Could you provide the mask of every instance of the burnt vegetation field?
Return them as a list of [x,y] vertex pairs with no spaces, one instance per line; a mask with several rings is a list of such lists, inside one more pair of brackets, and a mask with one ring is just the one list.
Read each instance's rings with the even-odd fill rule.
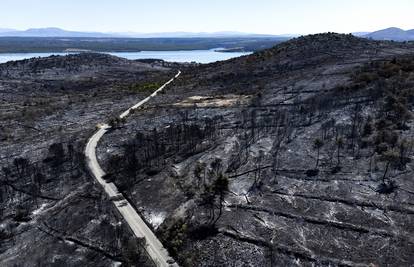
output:
[[94,184],[85,167],[84,148],[87,140],[94,131],[97,124],[108,121],[118,113],[132,105],[139,99],[148,95],[148,90],[137,90],[153,83],[157,84],[170,77],[170,70],[160,62],[135,62],[98,54],[84,54],[65,57],[53,57],[0,64],[0,107],[1,111],[0,140],[1,151],[0,156],[1,168],[0,173],[0,246],[2,266],[79,266],[98,265],[109,266],[116,262],[127,264],[152,265],[143,249],[142,240],[135,240],[129,228],[114,211],[113,205],[98,186]]
[[[133,239],[129,229],[85,170],[83,151],[87,138],[92,134],[97,123],[108,121],[113,128],[98,143],[97,156],[106,173],[105,179],[114,183],[146,221],[181,266],[411,266],[414,261],[414,182],[413,178],[414,134],[414,46],[409,43],[377,42],[346,35],[329,33],[300,37],[248,56],[205,65],[181,65],[156,61],[152,62],[130,61],[94,54],[24,61],[0,65],[2,101],[1,149],[2,165],[1,183],[0,260],[8,266],[15,264],[57,266],[59,260],[73,267],[77,264],[109,266],[115,262],[134,266],[152,265],[142,250],[143,241]],[[175,74],[179,68],[183,74],[160,94],[125,120],[116,120],[115,116],[149,94]],[[53,248],[41,249],[35,242],[41,242]]]

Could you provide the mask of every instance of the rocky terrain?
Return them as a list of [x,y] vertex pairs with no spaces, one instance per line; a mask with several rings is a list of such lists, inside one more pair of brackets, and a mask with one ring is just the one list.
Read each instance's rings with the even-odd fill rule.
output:
[[[0,135],[2,172],[1,179],[0,261],[6,266],[76,266],[151,265],[142,249],[142,241],[132,239],[129,230],[83,167],[82,150],[96,123],[109,121],[114,128],[98,144],[98,158],[107,174],[105,179],[113,181],[149,224],[181,266],[411,266],[414,262],[414,193],[413,166],[414,45],[409,43],[378,42],[340,34],[320,34],[297,38],[249,56],[211,64],[183,66],[158,62],[139,62],[92,54],[17,62],[0,65],[1,121]],[[178,68],[183,72],[180,78],[125,121],[114,120],[114,114],[118,114],[174,75]]]

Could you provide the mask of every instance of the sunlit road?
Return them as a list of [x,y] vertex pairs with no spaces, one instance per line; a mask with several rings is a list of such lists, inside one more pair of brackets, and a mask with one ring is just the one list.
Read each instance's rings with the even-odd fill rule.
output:
[[[110,125],[104,124],[99,129],[89,140],[85,150],[85,154],[88,168],[95,179],[103,186],[105,191],[108,195],[132,230],[136,237],[141,238],[145,238],[146,242],[146,250],[149,255],[157,266],[171,266],[178,267],[178,264],[170,257],[168,252],[149,227],[145,223],[133,207],[119,192],[115,184],[106,182],[103,178],[105,174],[100,166],[96,156],[96,148],[99,141],[106,132],[110,129]],[[168,85],[181,75],[181,71],[179,71],[176,76],[175,76],[149,96],[132,107],[120,115],[120,119],[125,118],[129,115],[131,110],[137,109],[154,97]]]

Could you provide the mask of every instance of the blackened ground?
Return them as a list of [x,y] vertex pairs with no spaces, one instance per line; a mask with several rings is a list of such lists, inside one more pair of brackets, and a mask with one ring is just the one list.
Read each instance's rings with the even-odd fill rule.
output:
[[[414,214],[413,143],[412,119],[414,74],[413,46],[371,41],[344,35],[324,34],[299,38],[247,57],[183,70],[182,76],[149,106],[137,112],[124,125],[105,136],[98,149],[98,155],[110,176],[134,202],[137,208],[158,233],[173,255],[185,266],[364,266],[373,265],[410,266],[414,261],[413,218]],[[216,187],[221,176],[228,180],[229,185],[221,201]]]

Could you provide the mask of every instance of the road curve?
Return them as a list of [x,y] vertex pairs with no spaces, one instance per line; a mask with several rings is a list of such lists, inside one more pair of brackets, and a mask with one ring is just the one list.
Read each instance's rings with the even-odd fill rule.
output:
[[[85,153],[87,165],[88,168],[93,177],[102,185],[105,191],[130,227],[137,238],[145,238],[146,242],[146,250],[149,255],[157,266],[162,267],[178,267],[178,264],[170,257],[168,252],[149,227],[145,223],[133,207],[119,192],[115,184],[106,182],[103,178],[105,174],[100,166],[96,156],[96,148],[99,141],[102,137],[111,127],[106,124],[100,126],[98,130],[89,140],[85,149]],[[153,93],[148,97],[138,103],[120,115],[121,120],[129,115],[131,111],[140,107],[154,97],[168,85],[181,75],[181,70],[176,75]]]

